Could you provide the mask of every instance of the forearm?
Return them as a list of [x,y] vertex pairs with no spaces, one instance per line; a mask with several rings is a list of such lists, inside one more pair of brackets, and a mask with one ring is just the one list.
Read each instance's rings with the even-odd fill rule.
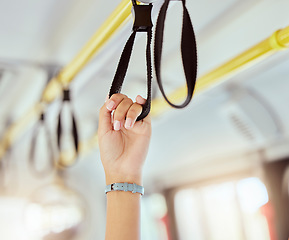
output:
[[105,240],[136,240],[140,239],[140,201],[141,197],[140,194],[134,194],[130,192],[115,191],[107,194],[107,215],[106,236]]
[[[106,240],[140,240],[140,221],[141,199],[141,194],[121,191],[113,191],[108,193],[107,194],[107,212],[106,235]],[[135,181],[125,179],[124,181],[118,179],[114,180],[107,180],[107,184],[118,182],[125,182],[141,184],[141,181]]]
[[[107,211],[106,240],[140,240],[140,227],[141,195],[144,191],[138,186],[142,186],[142,168],[144,164],[148,150],[151,134],[151,119],[149,115],[140,121],[136,121],[138,117],[141,113],[146,100],[140,96],[137,97],[135,103],[125,95],[118,93],[112,95],[100,109],[100,114],[98,131],[98,135],[100,154],[106,177],[106,185],[110,185],[114,183],[128,183],[137,185],[113,185],[106,189],[107,195]],[[116,190],[128,190],[128,187],[133,192]],[[116,186],[115,190],[110,188]]]

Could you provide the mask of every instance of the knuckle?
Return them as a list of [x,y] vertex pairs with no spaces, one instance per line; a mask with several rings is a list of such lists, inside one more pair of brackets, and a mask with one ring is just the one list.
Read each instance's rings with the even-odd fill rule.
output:
[[116,120],[120,120],[125,117],[127,110],[127,108],[123,107],[118,107],[115,111],[114,116]]
[[133,104],[133,103],[132,99],[128,98],[124,100],[126,103],[127,104],[131,104],[129,105]]
[[[135,105],[132,100],[125,95],[121,94],[116,95],[116,94],[111,97],[118,98],[120,99],[115,101],[119,101],[119,102],[115,110],[114,115],[114,119],[120,121],[122,121],[128,113],[133,106]],[[132,110],[135,111],[138,115],[137,111],[138,110]],[[113,100],[115,100],[114,98]]]
[[128,116],[132,117],[136,117],[141,113],[142,109],[142,108],[139,104],[135,104],[129,109]]
[[133,116],[137,115],[139,111],[138,111],[135,109],[130,109],[129,114],[127,115]]

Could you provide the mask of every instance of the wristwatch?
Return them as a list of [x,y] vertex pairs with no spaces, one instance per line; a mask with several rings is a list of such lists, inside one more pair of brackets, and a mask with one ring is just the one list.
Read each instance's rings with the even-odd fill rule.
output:
[[107,193],[113,191],[129,191],[133,193],[141,193],[139,194],[144,195],[144,187],[138,185],[134,183],[133,184],[127,183],[112,183],[114,184],[107,185],[105,188],[105,193]]

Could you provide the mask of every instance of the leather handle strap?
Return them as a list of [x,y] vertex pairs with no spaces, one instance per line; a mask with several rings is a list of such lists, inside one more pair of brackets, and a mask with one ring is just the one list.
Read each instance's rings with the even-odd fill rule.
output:
[[123,51],[118,65],[117,70],[112,83],[109,94],[109,99],[113,94],[120,93],[127,71],[129,64],[134,44],[135,38],[137,32],[147,32],[147,45],[146,50],[147,72],[147,98],[146,102],[143,106],[142,112],[138,117],[136,121],[139,121],[145,118],[149,114],[151,106],[151,93],[152,71],[151,47],[152,37],[152,30],[151,15],[152,5],[137,5],[135,0],[133,1],[134,9],[135,9],[136,19],[134,25],[133,31],[126,44]]
[[170,102],[165,93],[163,88],[161,74],[161,61],[163,45],[163,40],[165,21],[170,0],[165,0],[163,6],[161,7],[156,26],[155,37],[155,47],[154,51],[155,67],[156,75],[158,84],[164,98],[172,107],[177,108],[183,108],[187,106],[190,102],[192,98],[195,87],[197,75],[197,49],[195,35],[192,23],[190,17],[189,13],[186,7],[186,0],[181,0],[183,5],[183,21],[182,34],[181,47],[182,59],[187,86],[187,97],[184,103],[180,105],[176,105]]
[[[186,1],[182,0],[183,8],[183,23],[182,32],[181,49],[183,65],[188,90],[187,97],[184,103],[180,105],[176,105],[170,102],[165,94],[161,77],[161,60],[163,45],[163,40],[165,21],[170,0],[165,0],[158,17],[155,36],[155,52],[154,50],[155,65],[157,80],[160,90],[165,99],[172,107],[179,108],[184,108],[189,104],[192,98],[195,87],[197,74],[197,52],[196,41],[193,27],[189,13],[186,7]],[[133,5],[135,12],[135,20],[133,28],[133,32],[127,42],[122,53],[112,85],[109,93],[109,97],[116,93],[120,93],[129,64],[132,52],[136,34],[138,32],[147,32],[147,47],[146,51],[147,69],[147,100],[143,107],[142,113],[140,115],[137,119],[137,121],[141,120],[149,114],[151,106],[151,93],[152,71],[151,49],[152,31],[151,13],[152,9],[152,4],[146,5],[137,5],[136,0],[132,0]]]
[[[31,170],[34,174],[38,176],[42,176],[46,175],[52,171],[54,166],[54,160],[53,147],[52,145],[50,133],[45,123],[45,115],[43,112],[40,116],[38,123],[33,132],[31,143],[30,154],[29,162],[29,166]],[[49,161],[47,165],[47,168],[39,169],[36,166],[35,152],[37,143],[38,135],[40,131],[41,128],[43,128],[45,132],[46,138],[46,143],[47,151],[49,155]]]
[[[62,128],[62,119],[61,121],[62,110],[64,103],[68,103],[70,102],[70,91],[66,89],[64,89],[63,92],[63,99],[61,109],[58,116],[57,135],[57,145],[60,152],[61,150],[61,138],[63,133]],[[72,132],[74,143],[75,152],[78,154],[78,149],[79,141],[76,121],[74,113],[72,108],[70,104],[69,104],[71,117],[72,121]]]

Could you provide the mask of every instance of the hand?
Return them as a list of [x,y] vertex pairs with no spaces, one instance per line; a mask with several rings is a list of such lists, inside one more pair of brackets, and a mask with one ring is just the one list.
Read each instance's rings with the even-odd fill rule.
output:
[[[136,122],[137,117],[142,113],[142,106],[146,101],[145,99],[138,95],[135,103],[125,95],[119,93],[111,96],[102,107],[100,110],[99,121],[98,134],[100,154],[101,160],[105,171],[107,185],[116,182],[129,182],[141,185],[142,183],[142,168],[145,161],[151,136],[151,120],[149,115],[142,120]],[[112,117],[112,111],[115,110]]]

